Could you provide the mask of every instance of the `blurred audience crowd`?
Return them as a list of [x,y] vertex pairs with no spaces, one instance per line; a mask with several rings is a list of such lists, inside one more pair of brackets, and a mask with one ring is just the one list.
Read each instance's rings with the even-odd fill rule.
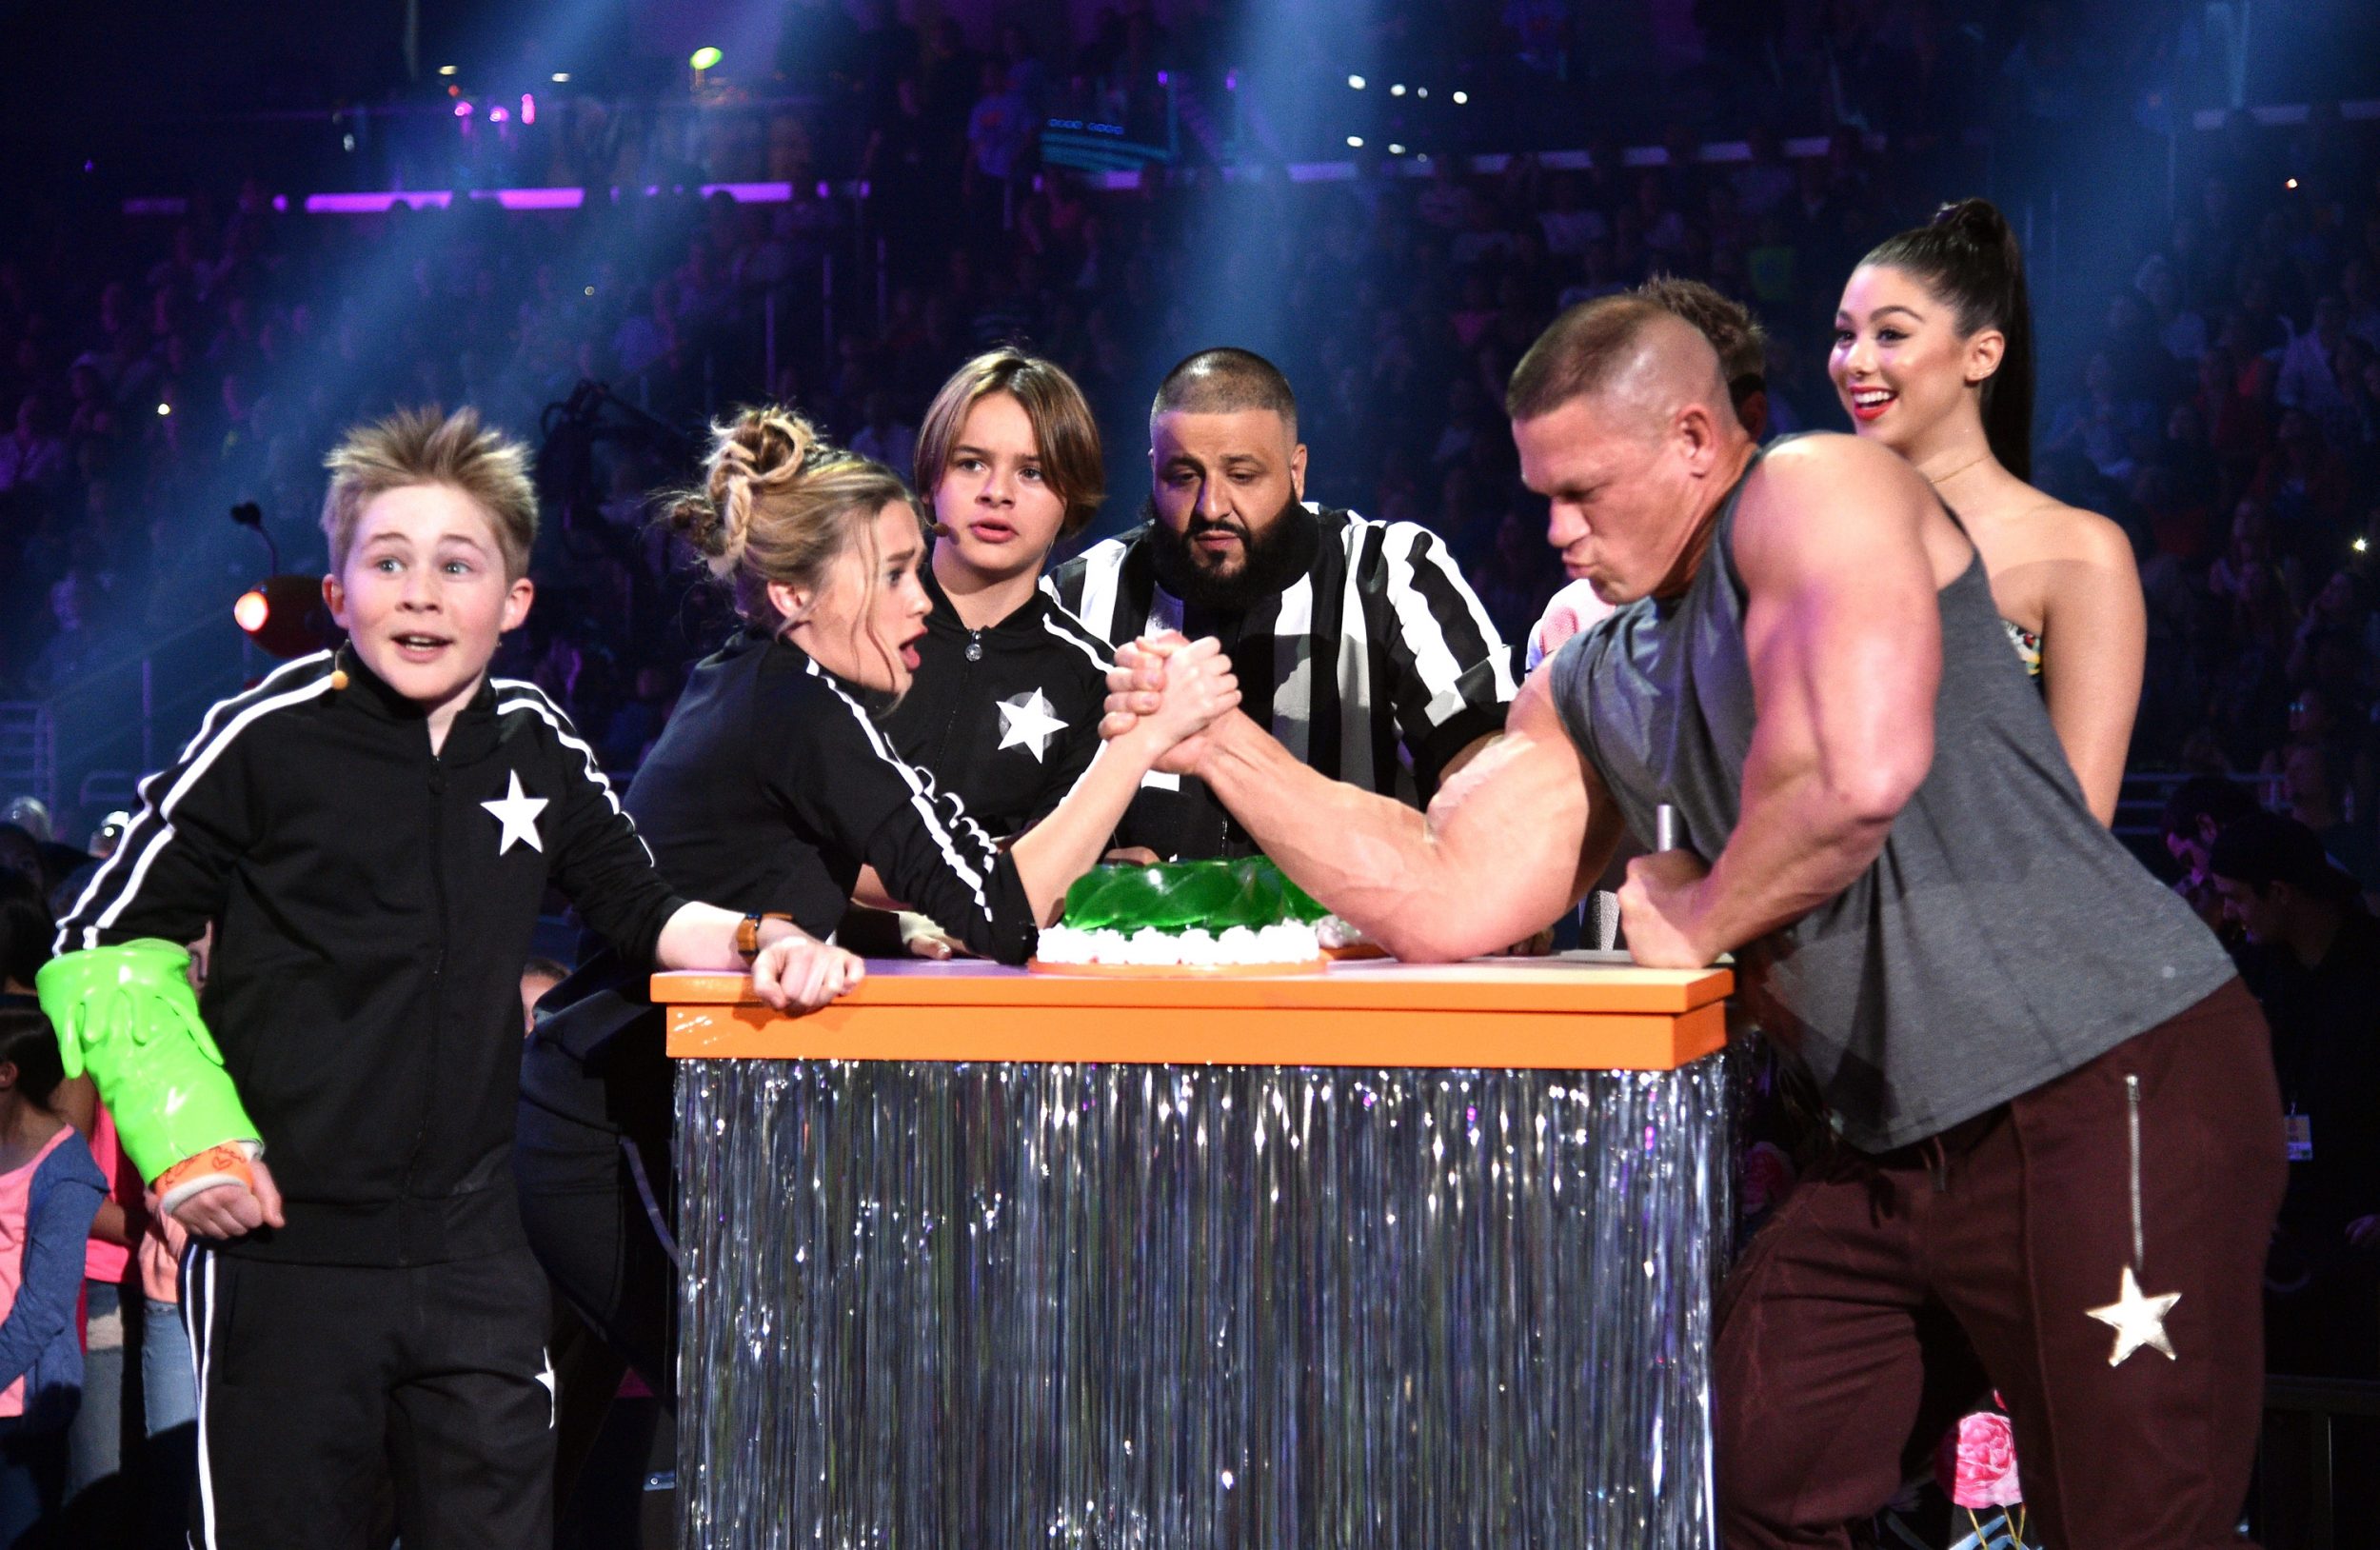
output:
[[[1298,390],[1314,497],[1442,533],[1509,643],[1520,643],[1562,578],[1517,473],[1501,398],[1517,358],[1559,308],[1666,272],[1704,279],[1748,304],[1768,326],[1771,431],[1846,427],[1824,370],[1839,288],[1867,248],[1959,194],[1993,193],[2024,221],[2042,342],[2035,482],[2132,534],[2151,611],[2150,670],[2131,765],[2165,808],[2148,850],[2236,951],[2273,1019],[2285,1088],[2312,1133],[2275,1258],[2276,1362],[2380,1376],[2380,1039],[2371,900],[2380,873],[2380,126],[2317,102],[2302,123],[2177,129],[2155,221],[2101,221],[2086,207],[2028,200],[2025,159],[2109,104],[2144,134],[2204,61],[2172,27],[2107,30],[2046,6],[2003,34],[1952,5],[1698,3],[1698,63],[1670,76],[1672,119],[1511,116],[1516,155],[1450,129],[1391,154],[1377,137],[1332,179],[1220,175],[1218,146],[1260,141],[1261,127],[1216,109],[1231,44],[1215,27],[1119,5],[1067,49],[1042,51],[1016,28],[978,50],[951,24],[910,30],[879,6],[796,5],[784,82],[809,111],[732,110],[659,159],[597,102],[567,104],[548,139],[485,137],[473,154],[509,181],[772,178],[792,188],[780,204],[684,192],[520,213],[482,201],[344,218],[291,212],[258,180],[152,215],[59,198],[0,237],[0,699],[65,705],[145,652],[170,672],[229,629],[232,599],[269,571],[320,571],[321,455],[344,425],[402,404],[471,402],[542,448],[538,605],[499,665],[563,698],[614,772],[631,771],[666,719],[684,668],[724,626],[648,520],[652,492],[689,476],[704,421],[744,401],[783,399],[908,475],[920,411],[953,367],[1010,340],[1057,360],[1083,385],[1105,432],[1109,507],[1085,541],[1140,519],[1148,397],[1170,363],[1200,346],[1241,344],[1277,358]],[[1366,45],[1561,107],[1613,63],[1591,7],[1403,7]],[[100,814],[13,808],[0,829],[0,869],[17,894],[59,890],[115,837]],[[1045,160],[1041,127],[1054,114],[1100,118],[1141,143],[1184,145],[1173,167],[1105,180]],[[10,979],[30,980],[39,931],[19,899]],[[1171,71],[1209,85],[1186,106]]]
[[[471,400],[544,446],[548,533],[538,561],[543,598],[510,662],[565,695],[625,766],[651,735],[676,668],[704,643],[662,548],[643,533],[645,492],[682,477],[704,417],[761,395],[795,401],[858,447],[904,465],[924,399],[956,363],[989,343],[1017,339],[1062,363],[1086,388],[1108,437],[1111,531],[1138,520],[1146,396],[1178,354],[1225,336],[1278,355],[1299,390],[1319,497],[1441,530],[1510,638],[1518,640],[1557,580],[1500,417],[1502,385],[1519,352],[1558,307],[1665,271],[1705,278],[1750,303],[1770,326],[1772,419],[1778,431],[1844,426],[1822,369],[1836,290],[1868,245],[1973,183],[1838,131],[1825,154],[1790,157],[1762,130],[1738,161],[1699,160],[1682,133],[1665,165],[1625,168],[1616,143],[1597,143],[1583,169],[1519,156],[1488,172],[1449,158],[1360,161],[1351,180],[1094,187],[1055,168],[914,225],[849,200],[743,205],[721,193],[554,214],[425,209],[345,220],[277,213],[257,190],[167,220],[126,214],[41,222],[0,255],[0,584],[13,626],[0,641],[0,694],[46,700],[105,664],[223,624],[229,601],[270,567],[264,544],[227,513],[253,502],[285,570],[316,565],[321,451],[338,426],[402,402]],[[2319,121],[2304,128],[2200,134],[2175,217],[2139,246],[2103,294],[2061,297],[2034,253],[2043,309],[2041,483],[2133,532],[2152,610],[2152,666],[2133,766],[2268,776],[2309,810],[2369,825],[2374,790],[2371,710],[2380,641],[2369,554],[2380,477],[2380,208],[2370,128]],[[554,412],[584,381],[609,387]]]

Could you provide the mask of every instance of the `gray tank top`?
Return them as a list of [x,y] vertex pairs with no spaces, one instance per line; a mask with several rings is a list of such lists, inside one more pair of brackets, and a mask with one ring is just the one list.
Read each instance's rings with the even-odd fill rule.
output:
[[[2012,652],[1979,557],[1938,594],[1944,645],[1933,765],[1874,863],[1839,897],[1737,954],[1755,1009],[1809,1064],[1850,1143],[1879,1152],[1929,1137],[2043,1083],[2192,1006],[2232,977],[2230,960],[2186,904],[2152,877],[2090,812],[2037,694]],[[1676,806],[1681,844],[1711,859],[1734,832],[1755,713],[1731,538],[1741,481],[1724,501],[1710,551],[1683,596],[1665,604],[1640,600],[1566,644],[1552,665],[1551,686],[1569,733],[1597,767],[1638,843],[1651,844],[1657,804]]]

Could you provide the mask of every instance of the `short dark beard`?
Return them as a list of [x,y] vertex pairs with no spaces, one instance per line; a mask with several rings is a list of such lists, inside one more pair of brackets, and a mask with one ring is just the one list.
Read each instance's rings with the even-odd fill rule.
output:
[[[1316,523],[1294,495],[1260,531],[1251,532],[1238,521],[1217,524],[1193,516],[1187,532],[1177,533],[1160,517],[1152,498],[1143,502],[1152,566],[1160,586],[1193,607],[1220,614],[1240,614],[1268,598],[1279,595],[1312,566],[1318,540]],[[1241,566],[1229,575],[1219,575],[1205,566],[1193,544],[1197,534],[1220,527],[1239,534],[1244,550]]]

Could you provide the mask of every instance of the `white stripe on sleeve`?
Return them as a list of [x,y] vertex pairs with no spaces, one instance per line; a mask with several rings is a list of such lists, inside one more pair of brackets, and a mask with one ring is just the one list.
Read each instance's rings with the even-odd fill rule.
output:
[[[130,864],[122,886],[110,904],[83,930],[83,948],[101,946],[100,932],[114,924],[137,896],[152,865],[176,837],[172,818],[178,804],[246,729],[275,710],[322,697],[332,690],[328,673],[285,692],[265,693],[293,670],[321,664],[329,654],[324,653],[296,662],[267,679],[238,711],[217,730],[217,717],[242,700],[225,701],[212,708],[176,765],[179,772],[161,799],[154,791],[165,771],[146,778],[140,787],[146,807],[117,849],[98,870],[69,915],[69,921],[105,894],[107,884],[129,859]],[[62,929],[57,950],[72,950]],[[158,822],[152,826],[144,822],[153,816]]]
[[203,1279],[203,1314],[191,1355],[196,1376],[196,1461],[201,1501],[200,1538],[204,1550],[219,1550],[211,1464],[208,1415],[216,1304],[215,1286],[216,1255],[194,1242],[189,1251],[197,1257],[195,1266]]
[[[562,745],[581,756],[585,777],[597,787],[614,814],[625,818],[625,810],[590,745],[578,736],[574,726],[540,687],[525,681],[491,680],[501,694],[517,696],[499,700],[496,709],[499,716],[517,710],[526,710],[543,720]],[[649,864],[654,864],[653,852],[635,829],[633,820],[628,820],[630,829]]]
[[[936,813],[930,783],[894,751],[865,711],[814,659],[805,659],[806,670],[835,694],[851,713],[876,755],[901,775],[911,793],[910,805],[918,812],[954,873],[970,887],[975,904],[985,920],[992,918],[984,871],[969,864],[958,848],[958,838]],[[997,857],[997,846],[962,808],[956,816],[986,858]]]
[[[1446,586],[1469,612],[1485,646],[1498,697],[1508,703],[1517,692],[1507,653],[1497,648],[1501,642],[1483,608],[1458,570],[1446,561],[1444,546],[1419,525],[1399,522],[1389,525],[1385,552],[1390,566],[1387,593],[1414,659],[1417,672],[1431,694],[1425,714],[1433,726],[1442,725],[1467,705],[1460,685],[1465,666],[1457,659],[1440,622],[1421,590],[1418,566],[1428,566],[1434,583]],[[1425,544],[1431,551],[1426,559],[1416,559]]]

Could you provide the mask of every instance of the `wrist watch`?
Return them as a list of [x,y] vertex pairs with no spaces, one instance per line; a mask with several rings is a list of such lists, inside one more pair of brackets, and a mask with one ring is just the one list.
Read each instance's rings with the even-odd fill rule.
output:
[[746,914],[737,924],[734,940],[735,950],[748,965],[755,961],[761,948],[760,928],[763,922],[771,920],[791,923],[792,917],[784,912],[755,912]]

